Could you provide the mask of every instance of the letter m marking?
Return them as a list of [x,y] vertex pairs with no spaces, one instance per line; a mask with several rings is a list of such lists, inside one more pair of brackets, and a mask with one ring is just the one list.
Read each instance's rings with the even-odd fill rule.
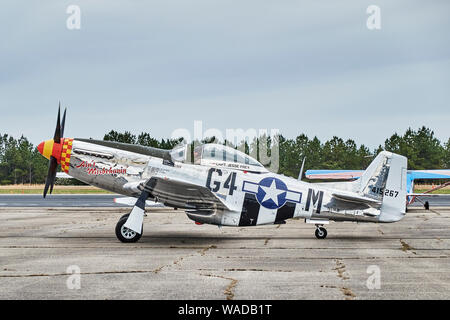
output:
[[311,200],[313,207],[317,202],[317,206],[316,213],[320,213],[322,203],[323,195],[323,191],[319,191],[315,192],[313,189],[309,189],[308,192],[307,200],[305,208],[305,211],[309,211],[310,206],[311,204]]

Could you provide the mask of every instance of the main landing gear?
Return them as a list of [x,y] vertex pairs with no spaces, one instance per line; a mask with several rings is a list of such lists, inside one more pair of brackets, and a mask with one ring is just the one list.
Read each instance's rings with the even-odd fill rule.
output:
[[315,236],[319,239],[325,239],[327,235],[327,230],[321,225],[316,225]]
[[121,242],[128,243],[132,243],[136,242],[141,238],[142,234],[143,233],[140,234],[124,226],[130,214],[124,214],[119,220],[116,225],[115,231],[116,235],[116,236]]
[[143,227],[143,219],[145,215],[145,204],[146,200],[149,196],[149,192],[146,188],[148,183],[153,180],[149,179],[144,188],[136,203],[130,213],[123,216],[119,220],[116,226],[115,231],[117,237],[121,242],[130,243],[136,242],[142,237]]

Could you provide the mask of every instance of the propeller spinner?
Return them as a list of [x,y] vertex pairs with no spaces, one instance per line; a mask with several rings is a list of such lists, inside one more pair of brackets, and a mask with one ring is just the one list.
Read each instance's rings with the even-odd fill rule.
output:
[[44,141],[40,143],[37,148],[40,153],[46,158],[50,160],[49,163],[48,169],[43,196],[45,198],[50,188],[50,195],[52,192],[56,176],[58,165],[61,161],[61,154],[63,142],[64,128],[65,124],[66,112],[65,108],[62,121],[62,124],[60,120],[60,104],[59,104],[57,120],[56,127],[53,139]]

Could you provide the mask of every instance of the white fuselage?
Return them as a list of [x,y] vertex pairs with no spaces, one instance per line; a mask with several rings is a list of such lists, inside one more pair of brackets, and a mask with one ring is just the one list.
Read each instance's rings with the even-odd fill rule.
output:
[[308,219],[346,221],[378,222],[379,210],[359,204],[338,204],[332,196],[333,190],[322,184],[318,185],[304,182],[288,177],[270,172],[264,173],[255,173],[227,168],[222,168],[166,161],[162,159],[80,141],[74,139],[68,174],[76,179],[97,187],[128,196],[138,197],[140,193],[139,186],[152,177],[168,180],[172,179],[207,188],[229,209],[217,210],[212,214],[196,213],[188,204],[189,200],[175,193],[168,193],[156,200],[168,206],[187,209],[188,216],[197,222],[231,226],[249,226],[267,224],[282,223],[287,219],[295,217]]

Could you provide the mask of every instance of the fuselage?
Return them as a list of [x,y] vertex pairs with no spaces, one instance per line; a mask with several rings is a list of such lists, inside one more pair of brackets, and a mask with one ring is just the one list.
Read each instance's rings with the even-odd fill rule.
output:
[[336,204],[332,196],[333,191],[325,186],[308,183],[270,172],[259,173],[226,167],[217,167],[178,162],[124,150],[73,139],[64,138],[60,162],[63,170],[71,176],[85,183],[126,196],[139,197],[143,183],[153,176],[167,180],[172,179],[207,188],[222,201],[227,208],[207,213],[195,209],[192,203],[203,199],[187,199],[175,192],[168,192],[159,195],[156,201],[164,203],[166,206],[185,209],[188,216],[197,222],[228,226],[249,226],[282,223],[286,220],[294,217],[308,219],[346,221],[377,222],[377,210],[368,206],[356,203]]

